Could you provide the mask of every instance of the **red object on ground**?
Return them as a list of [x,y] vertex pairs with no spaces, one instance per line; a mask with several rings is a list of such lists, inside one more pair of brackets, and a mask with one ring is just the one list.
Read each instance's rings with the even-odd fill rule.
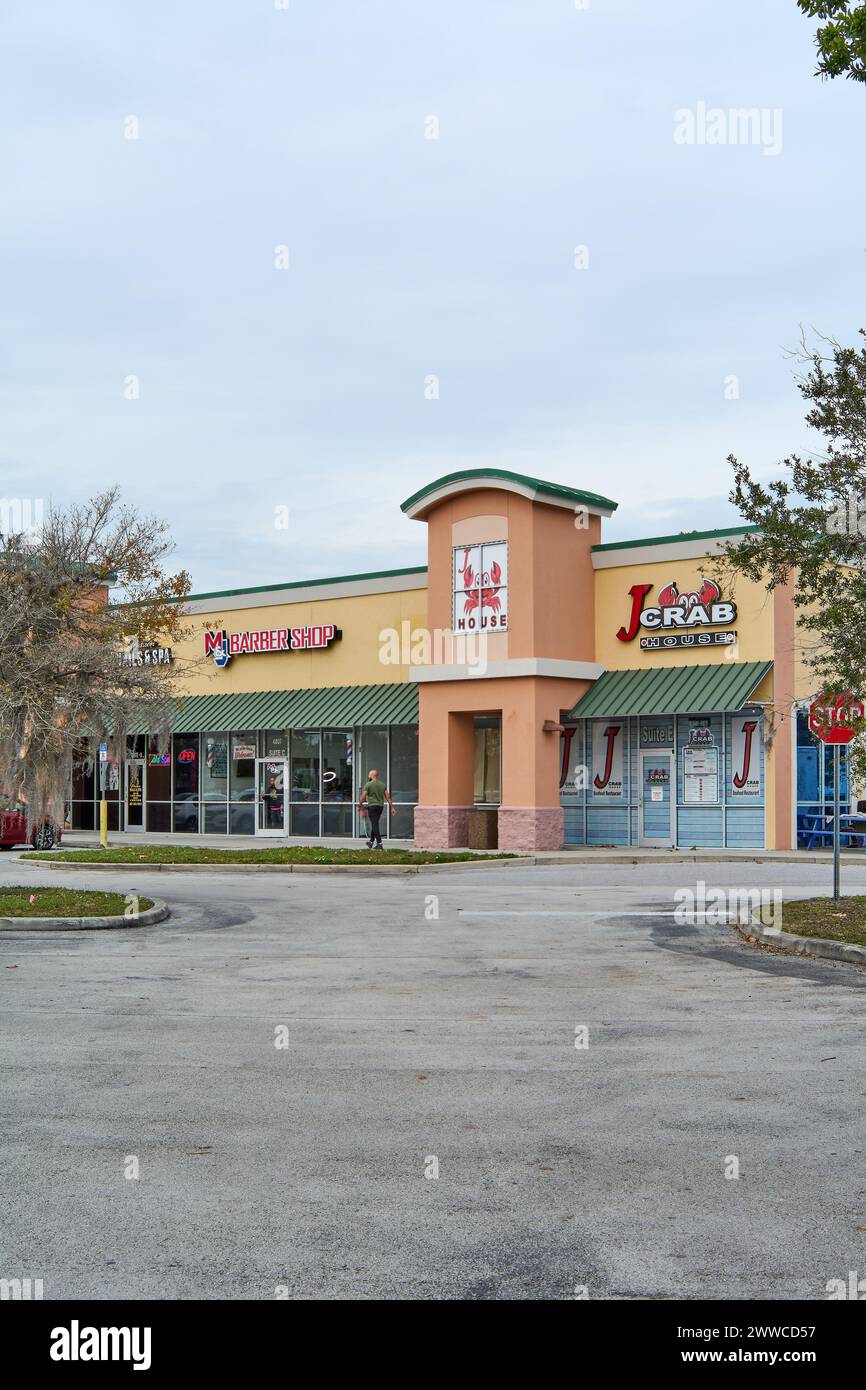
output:
[[829,744],[848,744],[855,736],[856,732],[851,726],[852,721],[864,719],[864,702],[849,692],[834,698],[820,697],[810,705],[809,720],[809,729],[823,742]]
[[16,846],[29,844],[34,848],[48,849],[60,844],[62,836],[61,827],[46,819],[32,827],[28,840],[26,810],[17,803],[0,794],[0,849],[8,849]]

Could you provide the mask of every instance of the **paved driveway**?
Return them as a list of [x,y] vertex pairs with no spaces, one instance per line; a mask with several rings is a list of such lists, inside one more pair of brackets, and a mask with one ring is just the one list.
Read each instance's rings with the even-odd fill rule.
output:
[[[134,932],[0,935],[2,1166],[5,1198],[0,1276],[43,1278],[46,1298],[272,1298],[280,1286],[292,1297],[571,1297],[580,1285],[594,1298],[824,1298],[826,1281],[866,1267],[866,970],[757,952],[727,927],[676,925],[671,916],[673,889],[695,881],[695,865],[487,868],[410,877],[58,874],[5,861],[0,880],[156,891],[174,903],[170,922]],[[827,886],[823,865],[722,865],[698,869],[711,885],[781,886],[798,895]],[[866,893],[866,869],[850,867],[845,880]],[[575,1048],[575,1028],[589,1028],[589,1047]]]

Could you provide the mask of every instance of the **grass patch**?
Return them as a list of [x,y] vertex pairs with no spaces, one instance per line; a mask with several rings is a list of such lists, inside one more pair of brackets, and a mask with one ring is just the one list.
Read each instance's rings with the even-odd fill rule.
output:
[[237,850],[183,845],[124,846],[115,848],[74,850],[28,854],[28,860],[46,860],[112,863],[156,864],[161,863],[194,864],[313,864],[333,865],[354,864],[431,864],[519,857],[508,853],[482,855],[467,851],[418,851],[402,849],[369,850],[304,846]]
[[[103,917],[124,915],[127,904],[125,894],[59,888],[23,887],[0,887],[0,917],[46,918],[55,917]],[[153,906],[152,900],[141,897],[139,901],[139,910],[144,911]]]
[[820,937],[866,947],[866,896],[846,896],[837,903],[831,898],[818,898],[792,901],[783,903],[781,926],[782,930],[807,937]]

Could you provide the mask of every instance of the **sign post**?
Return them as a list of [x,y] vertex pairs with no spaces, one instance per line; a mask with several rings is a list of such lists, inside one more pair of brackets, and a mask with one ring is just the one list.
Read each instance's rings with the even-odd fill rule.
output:
[[100,846],[108,849],[108,840],[107,835],[108,827],[107,802],[105,794],[106,786],[108,746],[105,742],[99,745],[99,771],[100,793]]
[[840,743],[835,743],[833,747],[834,781],[834,827],[833,850],[833,877],[834,881],[833,892],[834,901],[838,901],[840,896],[840,762]]
[[864,702],[849,692],[835,697],[821,697],[810,705],[809,728],[823,743],[833,745],[834,759],[833,871],[833,899],[838,901],[840,894],[840,750],[842,745],[850,743],[856,735],[856,729],[852,725],[864,719]]

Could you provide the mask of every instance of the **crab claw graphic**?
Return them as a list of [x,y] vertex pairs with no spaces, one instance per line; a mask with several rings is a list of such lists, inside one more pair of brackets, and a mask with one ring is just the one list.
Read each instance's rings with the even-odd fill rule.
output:
[[704,579],[699,591],[688,592],[680,594],[675,583],[671,583],[659,592],[659,607],[680,606],[687,611],[697,605],[706,606],[715,602],[720,598],[721,590],[715,581],[708,579]]

